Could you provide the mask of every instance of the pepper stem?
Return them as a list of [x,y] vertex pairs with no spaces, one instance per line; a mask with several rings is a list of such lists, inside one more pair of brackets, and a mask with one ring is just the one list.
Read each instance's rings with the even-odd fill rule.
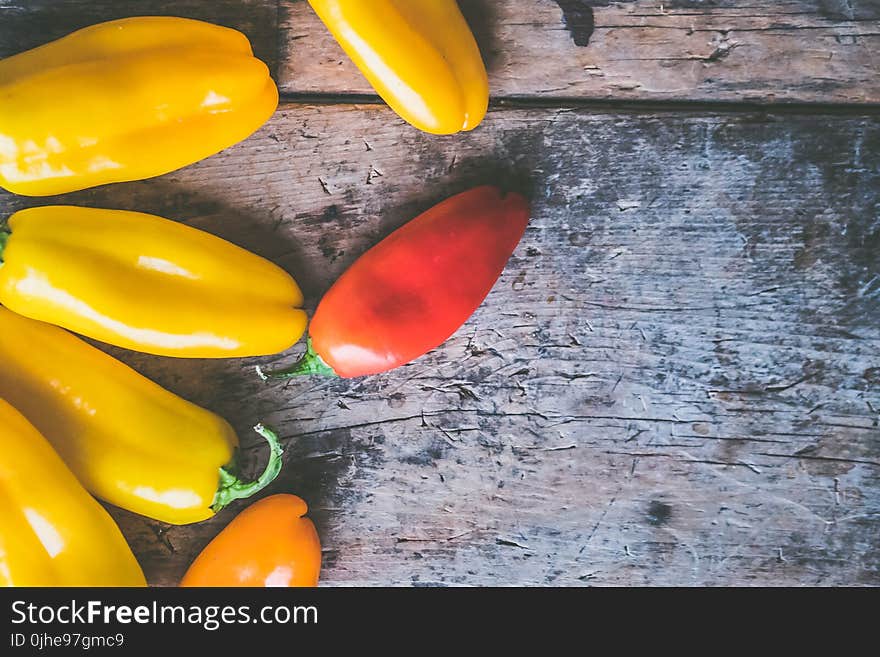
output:
[[275,431],[259,423],[253,430],[266,439],[270,448],[269,460],[265,469],[258,479],[250,482],[241,481],[235,472],[237,464],[234,459],[232,463],[220,468],[220,484],[210,508],[216,513],[235,500],[248,498],[257,493],[270,484],[280,473],[282,465],[283,448]]
[[6,222],[0,222],[0,264],[4,263],[3,262],[3,253],[5,249],[7,242],[11,236],[11,233],[5,223]]
[[315,351],[312,344],[311,338],[309,338],[307,344],[307,350],[301,358],[289,368],[267,371],[258,366],[256,368],[257,373],[263,381],[288,379],[300,376],[309,375],[319,375],[333,377],[338,376],[334,370]]

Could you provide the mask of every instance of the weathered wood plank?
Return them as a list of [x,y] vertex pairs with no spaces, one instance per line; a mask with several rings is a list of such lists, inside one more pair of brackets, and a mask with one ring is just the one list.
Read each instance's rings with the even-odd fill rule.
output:
[[[111,350],[166,386],[227,416],[241,432],[253,469],[261,455],[247,429],[257,418],[275,424],[289,443],[285,472],[270,492],[293,490],[308,499],[325,545],[324,584],[827,584],[880,584],[880,257],[880,123],[869,118],[609,114],[547,110],[492,111],[480,131],[440,140],[409,130],[384,107],[287,106],[254,139],[189,168],[157,180],[98,189],[54,200],[157,212],[213,231],[278,261],[301,280],[313,304],[336,276],[382,235],[452,192],[489,180],[531,190],[535,214],[522,244],[489,300],[454,338],[424,359],[389,374],[352,381],[307,380],[265,386],[252,373],[253,364],[290,360],[291,356],[243,361],[170,361]],[[154,584],[173,585],[196,553],[244,504],[195,527],[170,528],[114,510]],[[0,196],[0,213],[47,201]]]
[[[839,2],[835,0],[790,0],[757,4],[743,0],[642,0],[614,3],[603,0],[461,0],[486,57],[494,97],[654,100],[869,103],[880,103],[880,3],[876,0]],[[369,93],[373,91],[303,0],[282,0],[281,87],[290,94]]]
[[255,54],[269,64],[273,71],[277,71],[278,6],[276,0],[217,0],[210,2],[199,0],[186,0],[171,2],[159,2],[148,0],[0,0],[0,58],[42,45],[76,30],[100,22],[134,16],[169,15],[204,20],[240,30],[250,38]]
[[[461,0],[477,35],[489,67],[494,97],[654,100],[880,103],[880,1],[788,0],[757,7],[743,0],[672,0],[662,3],[651,0],[611,3],[606,0]],[[303,0],[280,0],[282,28],[276,31],[279,9],[277,0],[158,2],[142,0],[27,0],[0,0],[0,57],[14,54],[95,22],[132,15],[171,14],[207,20],[243,30],[253,42],[256,53],[276,71],[281,89],[288,94],[368,94],[373,92]]]

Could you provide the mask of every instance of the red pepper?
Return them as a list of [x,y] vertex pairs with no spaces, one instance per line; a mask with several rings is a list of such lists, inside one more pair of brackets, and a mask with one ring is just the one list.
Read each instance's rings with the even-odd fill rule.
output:
[[523,196],[485,185],[457,195],[435,206],[397,230],[357,260],[330,289],[319,304],[309,330],[309,348],[301,360],[289,369],[263,373],[257,369],[263,378],[285,378],[314,373],[350,378],[387,371],[416,359],[444,342],[471,316],[491,290],[525,231],[529,218],[529,203]]

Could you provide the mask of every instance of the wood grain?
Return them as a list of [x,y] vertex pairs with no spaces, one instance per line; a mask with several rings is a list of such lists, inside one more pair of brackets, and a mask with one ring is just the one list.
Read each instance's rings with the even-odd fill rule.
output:
[[[288,443],[285,471],[268,492],[294,491],[308,500],[325,546],[325,585],[649,584],[654,585],[880,585],[880,427],[880,124],[873,118],[751,114],[611,113],[542,109],[492,111],[480,130],[441,140],[410,130],[384,107],[286,105],[255,137],[217,156],[160,179],[39,200],[0,195],[0,215],[28,205],[59,201],[154,212],[210,230],[281,263],[303,283],[311,304],[356,257],[388,232],[447,195],[488,180],[528,192],[535,202],[532,223],[506,272],[481,309],[450,341],[421,360],[388,374],[351,381],[308,379],[266,386],[253,375],[254,364],[288,362],[297,354],[241,361],[169,360],[110,350],[161,384],[228,417],[243,436],[249,468],[255,472],[264,456],[249,428],[258,419],[277,426]],[[245,505],[241,502],[211,521],[190,527],[170,527],[114,510],[153,584],[173,586],[200,548]]]
[[[727,101],[877,104],[880,100],[880,0],[787,0],[760,5],[742,0],[641,0],[613,3],[603,0],[461,0],[461,5],[475,31],[489,69],[494,98],[510,98],[586,100]],[[374,93],[303,0],[237,0],[165,2],[135,0],[0,0],[0,58],[31,48],[95,22],[133,15],[169,14],[207,20],[239,29],[250,37],[257,55],[268,62],[287,96],[370,94]]]
[[[880,1],[788,0],[758,4],[741,0],[641,0],[615,3],[585,0],[461,0],[461,4],[472,25],[485,56],[494,98],[651,100],[656,101],[716,101],[856,103],[880,103]],[[372,90],[304,1],[282,0],[279,84],[287,94],[372,94]]]

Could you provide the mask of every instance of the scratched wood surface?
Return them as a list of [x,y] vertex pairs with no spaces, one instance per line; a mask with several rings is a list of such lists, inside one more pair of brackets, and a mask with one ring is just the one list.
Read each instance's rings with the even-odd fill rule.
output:
[[[485,56],[495,98],[740,101],[880,104],[880,0],[787,0],[757,4],[740,0],[633,0],[615,3],[604,0],[460,0]],[[290,96],[372,94],[372,90],[303,0],[184,0],[177,2],[142,0],[0,0],[0,56],[10,55],[98,21],[134,15],[170,14],[208,20],[243,30],[253,41],[257,54],[271,64],[282,91]]]
[[[642,0],[614,3],[603,0],[465,0],[461,3],[480,41],[495,97],[632,99],[724,101],[880,103],[880,0],[792,0],[758,3],[736,0]],[[280,84],[287,93],[372,93],[370,88],[305,2],[281,2],[280,26],[283,34],[279,75]]]
[[[107,349],[172,390],[227,417],[241,433],[247,465],[252,473],[263,464],[259,442],[248,429],[258,419],[277,426],[288,446],[282,477],[267,492],[295,491],[308,501],[324,545],[323,585],[880,585],[880,121],[870,107],[847,114],[496,107],[478,131],[442,140],[413,131],[380,105],[286,103],[252,139],[171,176],[48,199],[26,199],[0,193],[0,214],[51,201],[141,210],[187,221],[272,258],[299,279],[312,307],[341,272],[381,237],[445,196],[483,182],[497,182],[530,193],[534,206],[532,223],[507,270],[479,312],[446,345],[398,371],[354,381],[314,379],[264,385],[252,372],[255,364],[290,362],[301,347],[279,357],[230,361],[178,361]],[[246,504],[238,503],[208,523],[171,527],[113,509],[153,585],[173,585],[206,542]],[[154,2],[0,2],[0,48],[6,54],[101,18],[149,12]],[[279,49],[258,43],[283,77],[300,40],[289,42],[290,18],[303,9],[294,2],[176,3],[179,10],[276,39]],[[771,84],[755,79],[778,96],[837,103],[865,70],[805,97],[802,77]],[[296,63],[299,79],[326,77],[326,87],[288,92],[340,94],[331,77]],[[532,39],[541,44],[554,31],[570,39],[560,14]],[[690,3],[696,15],[738,3]],[[830,30],[852,21],[823,18]]]

